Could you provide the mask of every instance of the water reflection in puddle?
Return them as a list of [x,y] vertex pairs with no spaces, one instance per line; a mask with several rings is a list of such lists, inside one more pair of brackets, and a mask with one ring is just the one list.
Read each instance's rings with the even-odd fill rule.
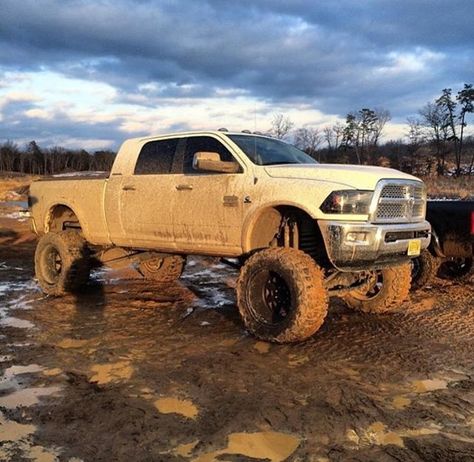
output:
[[195,458],[193,462],[212,462],[216,460],[223,460],[218,456],[225,455],[241,455],[257,459],[267,459],[273,462],[281,462],[287,459],[296,450],[300,443],[300,438],[283,433],[268,431],[269,432],[246,433],[233,433],[228,436],[228,444],[226,448],[207,453]]
[[28,407],[39,403],[39,397],[43,397],[51,395],[56,393],[60,391],[62,387],[56,386],[52,386],[50,387],[35,387],[27,388],[15,391],[14,392],[0,398],[0,406],[9,409],[13,409],[24,406]]
[[0,319],[0,325],[8,327],[11,327],[23,329],[27,329],[35,327],[33,323],[27,320],[22,319],[8,316]]
[[28,365],[15,365],[6,369],[3,375],[0,379],[0,390],[14,390],[9,393],[0,397],[0,406],[9,409],[14,409],[23,406],[31,406],[39,403],[39,397],[51,395],[60,391],[62,389],[58,386],[44,387],[34,387],[22,388],[24,379],[22,378],[27,374],[35,374],[44,371],[42,367],[36,364]]
[[18,441],[33,433],[36,429],[35,425],[27,424],[22,424],[8,420],[0,411],[0,442],[13,441]]
[[131,378],[133,372],[133,368],[129,361],[118,361],[120,362],[105,364],[97,364],[92,366],[91,369],[94,374],[90,379],[90,382],[95,382],[100,385],[108,383],[114,381],[127,380]]
[[192,401],[188,400],[171,397],[164,397],[155,401],[155,406],[160,413],[167,414],[172,414],[170,413],[178,414],[187,418],[196,419],[199,411]]
[[[20,423],[7,419],[4,414],[0,412],[0,460],[13,460],[13,455],[18,456],[20,453],[22,459],[33,460],[40,462],[56,462],[58,459],[58,451],[45,448],[37,445],[32,445],[31,436],[36,430],[36,426],[28,423]],[[21,388],[27,374],[36,374],[44,370],[42,367],[36,364],[28,365],[15,365],[6,369],[0,380],[0,390],[2,393],[6,391],[13,390],[13,391],[0,397],[0,407],[7,409],[15,409],[21,407],[27,407],[38,404],[41,397],[49,396],[60,391],[61,387],[57,386],[47,387],[37,387]]]
[[19,381],[18,376],[29,374],[34,374],[39,372],[43,370],[43,368],[37,364],[32,364],[28,365],[14,365],[8,368],[4,371],[3,375],[0,379],[0,390],[4,389],[13,388],[19,388]]
[[413,381],[413,390],[417,393],[423,393],[442,389],[446,389],[448,385],[448,381],[440,379],[426,379],[424,380],[417,380]]

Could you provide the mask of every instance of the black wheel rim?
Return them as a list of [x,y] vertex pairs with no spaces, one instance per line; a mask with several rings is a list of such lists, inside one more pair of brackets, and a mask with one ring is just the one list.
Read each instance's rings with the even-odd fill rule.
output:
[[43,257],[44,277],[46,281],[50,284],[55,284],[59,279],[61,275],[63,267],[63,264],[61,256],[58,250],[53,246],[48,246],[43,253]]
[[249,289],[247,295],[248,305],[252,315],[258,322],[270,326],[278,325],[286,321],[294,308],[293,298],[290,286],[282,275],[275,271],[263,270],[253,275],[249,284]]
[[355,298],[359,300],[370,300],[376,298],[380,293],[382,289],[383,285],[383,272],[379,270],[380,271],[372,271],[368,274],[367,278],[367,282],[359,289],[354,293]]

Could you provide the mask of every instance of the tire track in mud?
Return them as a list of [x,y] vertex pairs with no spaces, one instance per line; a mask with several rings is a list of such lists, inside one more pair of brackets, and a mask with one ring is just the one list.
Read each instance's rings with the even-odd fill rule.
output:
[[[198,260],[187,269],[183,282],[165,286],[129,277],[119,282],[116,274],[108,273],[81,295],[48,300],[33,291],[27,295],[33,309],[25,312],[8,307],[10,313],[35,324],[35,329],[0,328],[10,344],[29,342],[28,348],[9,348],[10,364],[38,364],[51,374],[38,381],[44,386],[62,386],[61,396],[44,400],[42,405],[9,413],[9,417],[24,423],[23,411],[38,428],[32,440],[46,447],[58,447],[63,460],[77,455],[85,460],[143,460],[184,461],[219,453],[225,460],[245,460],[232,452],[237,434],[248,434],[262,445],[260,433],[276,432],[292,436],[299,442],[289,460],[392,460],[452,460],[474,456],[471,441],[474,398],[472,345],[474,337],[472,311],[468,309],[469,288],[441,283],[430,291],[414,295],[402,315],[370,316],[352,312],[336,299],[331,301],[330,312],[322,329],[310,340],[300,345],[269,345],[247,336],[235,310],[232,284],[236,273],[208,260]],[[197,415],[193,419],[179,413],[179,402],[184,403]],[[167,413],[160,412],[156,402],[167,403]],[[16,257],[18,261],[28,259],[30,250]],[[32,273],[28,262],[28,273],[21,278],[26,282]]]

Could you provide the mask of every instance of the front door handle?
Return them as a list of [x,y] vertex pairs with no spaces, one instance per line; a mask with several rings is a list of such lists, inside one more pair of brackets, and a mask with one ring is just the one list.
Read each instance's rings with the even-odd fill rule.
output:
[[122,188],[122,190],[127,191],[135,191],[135,187],[132,185],[124,185]]
[[193,186],[189,184],[178,184],[180,185],[176,185],[176,189],[181,191],[182,190],[192,190],[193,188]]

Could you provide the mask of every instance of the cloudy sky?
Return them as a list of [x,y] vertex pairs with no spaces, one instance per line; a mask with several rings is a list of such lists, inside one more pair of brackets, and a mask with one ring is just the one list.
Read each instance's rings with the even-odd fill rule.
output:
[[285,113],[299,126],[323,127],[343,118],[347,112],[364,107],[381,107],[389,110],[393,116],[385,138],[403,137],[406,117],[416,115],[417,110],[447,87],[459,90],[465,82],[474,82],[474,48],[473,5],[471,0],[340,0],[336,2],[308,0],[175,0],[0,0],[0,142],[9,139],[21,143],[34,139],[43,145],[59,145],[91,149],[116,148],[124,138],[187,129],[268,129],[274,113]]

